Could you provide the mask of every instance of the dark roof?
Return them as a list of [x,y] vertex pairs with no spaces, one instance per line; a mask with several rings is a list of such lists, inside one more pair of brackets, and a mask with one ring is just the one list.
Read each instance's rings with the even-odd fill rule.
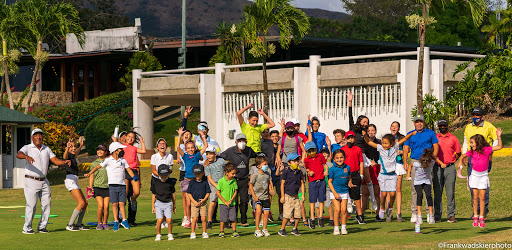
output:
[[48,121],[29,115],[27,115],[18,111],[13,110],[3,106],[0,106],[0,123],[7,123],[28,124],[40,124],[48,122]]

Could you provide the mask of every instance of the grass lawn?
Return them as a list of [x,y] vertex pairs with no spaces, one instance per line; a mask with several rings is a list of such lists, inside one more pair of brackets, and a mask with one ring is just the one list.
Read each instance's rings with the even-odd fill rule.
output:
[[[277,235],[278,226],[269,227],[271,238],[254,238],[254,228],[238,228],[241,235],[238,239],[228,238],[220,239],[216,237],[219,230],[218,224],[210,232],[211,239],[188,240],[190,230],[178,226],[182,218],[181,205],[181,193],[177,193],[178,212],[175,216],[175,227],[173,231],[176,241],[166,243],[166,235],[161,242],[155,242],[154,237],[156,233],[154,216],[151,212],[151,195],[149,189],[150,169],[142,168],[143,189],[139,199],[138,226],[128,230],[122,229],[118,232],[96,230],[77,232],[65,232],[65,227],[76,204],[63,185],[64,175],[61,171],[54,171],[49,175],[52,185],[52,199],[51,214],[58,215],[55,219],[50,217],[49,234],[22,235],[24,208],[0,208],[0,220],[3,224],[0,228],[0,239],[6,248],[39,248],[43,249],[70,248],[144,248],[157,247],[176,248],[181,247],[192,248],[196,247],[227,248],[339,248],[356,247],[361,248],[376,247],[380,248],[403,247],[437,248],[439,242],[464,243],[482,242],[491,243],[512,243],[511,200],[512,186],[509,181],[512,171],[507,158],[499,158],[494,161],[493,169],[490,175],[492,189],[491,194],[490,211],[485,229],[473,228],[469,219],[472,214],[469,193],[466,189],[466,183],[459,178],[456,185],[457,217],[459,222],[454,224],[447,223],[444,217],[443,222],[432,225],[423,224],[421,234],[414,234],[414,225],[409,222],[398,223],[374,222],[374,216],[367,212],[368,224],[359,226],[350,218],[348,225],[349,236],[333,236],[331,227],[318,228],[313,230],[300,225],[299,230],[304,234],[300,237],[290,236],[286,238]],[[0,206],[25,206],[23,190],[0,190]],[[410,219],[410,182],[405,182],[404,189],[403,215],[405,220]],[[90,199],[90,208],[84,219],[85,222],[96,222],[96,200]],[[272,211],[277,218],[277,200],[273,199]],[[86,187],[86,179],[81,178],[79,182],[82,187]],[[172,177],[177,178],[178,172],[176,166]],[[35,219],[34,226],[40,220]],[[251,218],[248,223],[253,223]]]

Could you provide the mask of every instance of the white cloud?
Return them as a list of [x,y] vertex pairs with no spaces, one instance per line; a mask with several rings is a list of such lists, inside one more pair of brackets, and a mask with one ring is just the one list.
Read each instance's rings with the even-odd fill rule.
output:
[[342,2],[339,0],[296,0],[294,1],[296,5],[297,6],[303,8],[315,8],[327,10],[332,11],[343,12],[347,12],[343,9]]

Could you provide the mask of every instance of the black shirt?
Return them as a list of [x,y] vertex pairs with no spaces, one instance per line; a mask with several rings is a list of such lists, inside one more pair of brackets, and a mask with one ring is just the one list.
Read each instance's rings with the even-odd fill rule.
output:
[[204,199],[207,193],[211,193],[211,190],[208,183],[207,179],[204,175],[202,181],[199,182],[195,179],[191,180],[188,187],[187,192],[187,193],[191,194],[193,198],[195,201],[199,201],[200,199]]
[[249,173],[250,171],[249,166],[249,162],[250,158],[255,158],[257,155],[251,147],[246,147],[241,153],[236,145],[227,149],[219,155],[223,159],[232,163],[237,167],[236,176],[237,179],[243,179],[249,177]]
[[281,174],[281,180],[285,180],[284,189],[284,193],[290,195],[296,195],[299,193],[301,186],[301,180],[303,179],[303,175],[302,171],[298,169],[296,170],[292,170],[292,169],[288,167],[286,168],[285,168]]
[[66,171],[66,175],[69,174],[74,175],[78,175],[78,165],[76,159],[75,154],[68,153],[68,158],[70,161],[71,162],[69,166],[66,163],[65,165]]
[[167,178],[165,182],[164,182],[159,178],[155,178],[156,180],[152,182],[151,189],[152,193],[154,193],[157,200],[161,201],[162,202],[168,202],[172,201],[172,195],[175,191],[175,185],[177,180],[174,178]]
[[361,147],[362,153],[366,155],[366,150],[368,147],[368,146],[362,134],[362,131],[358,130],[355,129],[355,125],[353,117],[352,107],[349,107],[349,129],[355,133],[355,146]]
[[269,166],[273,166],[275,162],[275,153],[277,150],[277,148],[274,148],[274,144],[272,140],[268,139],[269,140],[263,140],[262,138],[261,143],[261,149],[268,159],[268,164]]
[[[376,162],[377,163],[379,159],[379,154],[376,148],[369,146],[371,145],[366,144],[365,154],[367,158]],[[372,140],[371,138],[370,140],[375,143],[377,144],[381,144],[381,142],[379,139],[375,138]]]

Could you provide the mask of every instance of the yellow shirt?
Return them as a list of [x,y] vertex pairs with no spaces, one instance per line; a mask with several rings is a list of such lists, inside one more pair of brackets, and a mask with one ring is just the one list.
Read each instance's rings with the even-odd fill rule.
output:
[[244,135],[245,133],[245,135],[247,139],[247,146],[251,147],[256,153],[262,152],[261,151],[261,133],[267,128],[267,124],[261,124],[257,125],[254,127],[252,127],[248,124],[244,122],[241,126],[241,130]]
[[467,125],[464,132],[464,135],[468,142],[467,145],[467,150],[471,150],[470,149],[469,141],[471,137],[477,134],[478,134],[482,135],[489,145],[493,146],[492,145],[495,140],[497,140],[496,127],[495,127],[490,123],[486,121],[482,122],[484,123],[477,126],[473,125],[472,123]]

